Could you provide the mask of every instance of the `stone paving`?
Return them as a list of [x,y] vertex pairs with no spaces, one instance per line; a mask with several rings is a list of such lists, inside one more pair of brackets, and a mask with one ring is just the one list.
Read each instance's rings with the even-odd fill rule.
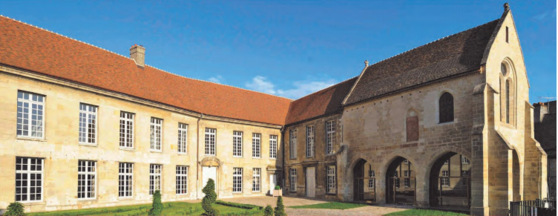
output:
[[[289,215],[382,215],[390,213],[404,210],[408,209],[407,207],[393,206],[367,206],[361,207],[342,210],[338,209],[298,209],[288,208],[291,206],[307,205],[323,203],[330,202],[328,201],[318,200],[305,198],[295,197],[283,197],[283,202],[286,207],[286,213]],[[223,201],[255,205],[262,206],[270,205],[275,208],[277,198],[269,196],[260,196],[256,197],[245,197],[222,199]]]

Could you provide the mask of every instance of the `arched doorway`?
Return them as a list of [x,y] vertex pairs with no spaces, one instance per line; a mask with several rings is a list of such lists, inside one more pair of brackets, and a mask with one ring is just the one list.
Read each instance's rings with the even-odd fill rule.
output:
[[353,168],[353,175],[354,183],[353,181],[354,198],[353,200],[357,202],[364,202],[371,203],[376,202],[376,186],[375,171],[372,167],[372,164],[363,159],[359,159],[355,164]]
[[513,189],[513,198],[512,196],[513,201],[519,201],[521,200],[520,189],[520,171],[519,158],[516,151],[514,150],[512,150],[513,154],[512,160],[512,173],[513,177],[512,181],[513,181],[512,185]]
[[364,169],[366,162],[365,160],[361,159],[359,159],[355,165],[353,169],[353,176],[354,182],[353,186],[354,192],[354,201],[364,201]]
[[454,152],[450,152],[443,155],[436,160],[431,168],[429,185],[430,187],[429,195],[430,199],[430,206],[435,207],[457,209],[470,209],[470,183],[471,163],[469,159],[463,155]]
[[386,174],[386,203],[396,204],[415,205],[415,195],[416,187],[415,174],[416,176],[415,170],[411,162],[405,158],[401,157],[397,157],[392,161],[388,167]]

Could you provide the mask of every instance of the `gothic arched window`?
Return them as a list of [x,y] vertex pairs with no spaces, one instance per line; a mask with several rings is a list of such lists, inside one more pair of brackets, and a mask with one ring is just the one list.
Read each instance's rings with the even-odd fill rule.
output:
[[441,96],[439,100],[439,123],[452,122],[454,119],[454,110],[453,97],[450,93],[446,92],[441,95]]
[[506,95],[505,102],[505,106],[506,114],[505,119],[506,123],[510,123],[510,80],[508,80],[510,79],[506,80],[505,87]]

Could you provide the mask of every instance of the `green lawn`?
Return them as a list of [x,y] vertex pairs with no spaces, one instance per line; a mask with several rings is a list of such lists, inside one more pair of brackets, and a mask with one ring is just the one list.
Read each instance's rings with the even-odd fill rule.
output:
[[[151,204],[145,204],[141,205],[136,205],[112,207],[75,210],[70,210],[46,212],[31,213],[27,215],[36,216],[63,215],[65,216],[76,215],[147,215],[150,208],[151,208]],[[163,215],[200,215],[204,212],[201,206],[201,203],[173,202],[168,202],[164,204]],[[220,211],[220,215],[263,215],[263,210],[255,209],[247,209],[214,204],[214,207]]]
[[411,210],[406,210],[398,212],[395,212],[385,215],[390,216],[417,215],[437,215],[435,216],[442,215],[468,215],[462,213],[447,211],[434,210],[424,209],[409,209]]
[[307,209],[305,208],[324,209],[347,209],[361,207],[366,206],[366,204],[351,203],[335,202],[327,202],[329,203],[324,203],[308,205],[294,206],[288,207],[290,208]]

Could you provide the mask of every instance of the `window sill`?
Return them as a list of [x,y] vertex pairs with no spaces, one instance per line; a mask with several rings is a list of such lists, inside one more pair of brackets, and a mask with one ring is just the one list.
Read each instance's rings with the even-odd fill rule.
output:
[[128,197],[118,197],[118,200],[132,200],[135,198],[132,196]]
[[161,153],[164,151],[160,150],[156,150],[150,149],[150,153]]
[[97,201],[97,198],[79,198],[77,199],[78,201],[79,202],[94,201]]
[[438,125],[447,125],[456,123],[457,122],[454,118],[454,121],[446,122],[439,122]]
[[25,206],[43,205],[47,203],[46,202],[42,200],[40,201],[16,201],[18,202]]
[[33,141],[42,142],[46,142],[48,141],[44,138],[40,138],[28,137],[17,136],[17,139],[20,140]]
[[125,148],[121,147],[118,149],[126,151],[133,151],[136,149],[132,148]]
[[95,144],[81,143],[79,143],[79,146],[96,147],[99,145]]
[[244,158],[241,156],[234,156],[233,154],[233,158]]
[[183,155],[188,155],[187,152],[179,152],[176,154]]

